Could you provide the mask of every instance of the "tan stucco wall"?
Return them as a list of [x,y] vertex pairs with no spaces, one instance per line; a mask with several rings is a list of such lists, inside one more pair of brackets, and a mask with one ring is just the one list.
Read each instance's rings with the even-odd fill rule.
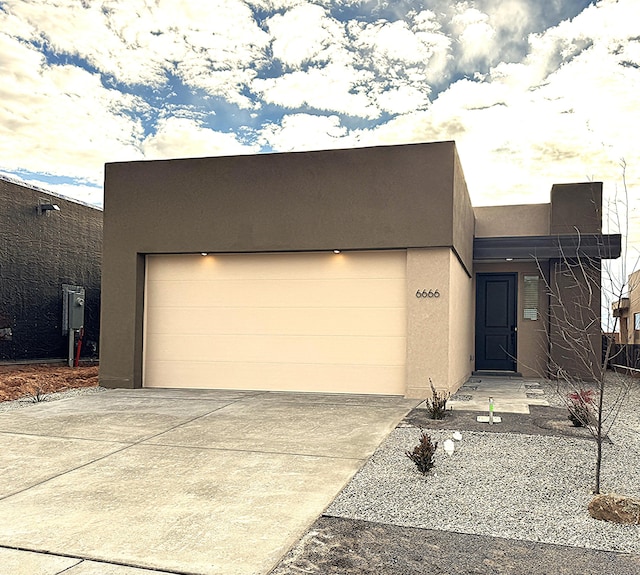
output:
[[[448,367],[449,355],[449,306],[451,294],[449,278],[450,248],[432,248],[428,249],[407,249],[407,286],[408,290],[407,311],[407,397],[423,398],[431,395],[429,378],[437,389],[447,389],[449,373]],[[415,292],[423,290],[438,290],[440,298],[417,298]]]
[[[407,311],[407,397],[422,398],[431,397],[429,378],[436,389],[455,391],[470,374],[471,332],[472,318],[467,316],[472,310],[471,280],[453,251],[448,248],[432,248],[428,249],[411,249],[407,251],[407,286],[408,290]],[[440,297],[418,298],[415,292],[424,290],[438,290]]]
[[[518,273],[517,294],[517,370],[525,377],[541,377],[546,375],[546,368],[548,357],[548,338],[547,333],[548,303],[543,274],[548,274],[548,265],[545,261],[540,264],[541,270],[535,262],[505,262],[501,263],[476,264],[474,269],[476,273]],[[524,303],[523,299],[524,275],[539,275],[539,320],[524,319]],[[475,308],[470,321],[474,322],[475,314]],[[473,290],[475,294],[475,277]]]
[[449,314],[449,368],[448,385],[449,391],[454,392],[467,381],[473,369],[474,341],[473,325],[474,321],[474,295],[473,280],[467,273],[453,253],[450,253],[449,273],[450,283]]
[[461,164],[456,151],[454,147],[453,153],[454,157],[453,168],[453,212],[455,216],[453,219],[452,231],[453,237],[451,244],[468,276],[472,276],[473,247],[473,243],[475,228],[475,218]]
[[549,234],[550,226],[551,204],[533,204],[531,205],[518,205],[483,207],[475,207],[475,237],[499,237],[522,236],[541,236]]

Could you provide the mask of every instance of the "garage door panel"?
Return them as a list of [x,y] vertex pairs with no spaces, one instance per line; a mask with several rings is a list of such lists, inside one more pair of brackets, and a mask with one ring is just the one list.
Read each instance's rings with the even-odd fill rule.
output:
[[203,335],[238,334],[249,333],[259,335],[343,335],[394,336],[404,337],[406,332],[406,320],[401,308],[267,308],[191,307],[187,308],[169,307],[157,307],[149,316],[147,324],[148,335],[160,333],[178,336],[189,334]]
[[387,366],[292,364],[281,365],[268,363],[199,363],[187,361],[161,361],[150,366],[148,376],[150,381],[161,382],[157,385],[147,385],[147,387],[178,387],[263,390],[302,391],[392,394],[404,394],[405,366]]
[[[357,252],[358,262],[357,266],[352,265],[353,253],[327,254],[290,253],[286,254],[210,254],[205,257],[177,255],[147,256],[148,261],[153,262],[148,272],[147,280],[182,281],[187,276],[194,281],[204,281],[214,276],[220,280],[281,280],[342,278],[346,279],[365,278],[404,278],[406,274],[406,260],[397,258],[399,252]],[[309,255],[316,256],[310,259]]]
[[150,387],[215,387],[282,390],[288,389],[369,393],[404,393],[406,352],[406,252],[377,252],[269,254],[209,256],[190,255],[172,256],[148,256],[145,294],[144,385]]
[[379,365],[392,364],[397,366],[405,363],[405,347],[404,338],[375,337],[303,336],[270,336],[240,335],[198,336],[190,335],[178,337],[167,335],[155,335],[148,340],[152,351],[148,357],[148,361],[162,360],[163,357],[177,357],[190,361],[201,361],[204,357],[213,362],[217,361],[293,363],[317,363]]
[[382,301],[394,307],[402,307],[405,303],[404,291],[405,281],[397,278],[387,279],[357,279],[317,280],[229,280],[196,282],[192,281],[155,281],[149,287],[155,295],[148,308],[170,306],[179,303],[182,307],[199,306],[204,299],[210,306],[237,307],[247,306],[254,307],[320,307],[335,306],[338,301],[342,307],[375,307]]

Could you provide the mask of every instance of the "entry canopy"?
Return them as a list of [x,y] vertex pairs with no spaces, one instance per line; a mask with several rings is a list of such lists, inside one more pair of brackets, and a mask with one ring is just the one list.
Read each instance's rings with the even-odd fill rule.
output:
[[473,261],[522,260],[528,261],[537,260],[584,258],[609,259],[618,259],[621,254],[621,234],[574,234],[573,235],[539,236],[483,237],[474,239],[473,252]]

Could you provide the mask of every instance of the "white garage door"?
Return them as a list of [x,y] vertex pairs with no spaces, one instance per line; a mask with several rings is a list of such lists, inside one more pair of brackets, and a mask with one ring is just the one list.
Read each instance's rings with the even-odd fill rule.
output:
[[151,387],[219,388],[397,394],[405,393],[406,329],[406,253],[402,251],[383,252],[307,253],[222,255],[173,255],[147,256],[146,265],[144,386]]

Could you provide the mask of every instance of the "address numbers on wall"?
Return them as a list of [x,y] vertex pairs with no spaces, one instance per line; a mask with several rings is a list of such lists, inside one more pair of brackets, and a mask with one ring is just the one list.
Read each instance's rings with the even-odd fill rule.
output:
[[423,290],[418,289],[416,292],[416,298],[439,298],[441,294],[440,293],[438,289],[432,290],[434,289],[421,289]]

